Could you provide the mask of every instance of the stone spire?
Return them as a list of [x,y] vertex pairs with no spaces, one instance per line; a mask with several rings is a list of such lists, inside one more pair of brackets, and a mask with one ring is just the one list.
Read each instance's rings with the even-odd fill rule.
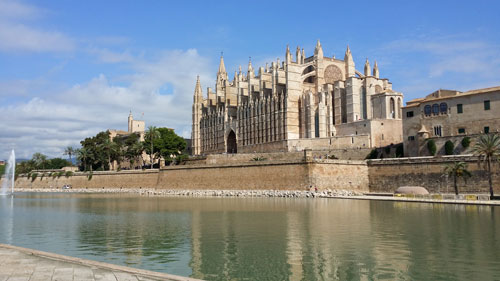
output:
[[202,89],[200,81],[200,78],[198,74],[197,79],[194,94],[194,103],[199,102],[201,101],[203,97],[202,96]]
[[377,78],[379,78],[379,70],[376,60],[374,63],[373,73],[373,77],[374,76]]
[[132,133],[133,125],[132,126],[133,120],[133,118],[131,110],[130,111],[128,118],[128,132],[131,133]]
[[296,53],[296,62],[299,64],[303,63],[302,62],[302,56],[301,51],[299,46],[297,46]]
[[286,63],[288,64],[292,62],[292,58],[291,53],[289,47],[289,45],[287,45],[286,52]]
[[225,65],[224,63],[223,54],[221,54],[219,67],[218,74],[226,73]]
[[248,72],[247,76],[252,78],[256,75],[254,75],[254,70],[251,63],[251,58],[249,58],[248,68]]
[[303,64],[305,60],[306,56],[305,55],[305,51],[302,47],[302,59],[301,63]]
[[219,95],[223,95],[222,90],[225,86],[226,82],[228,79],[228,75],[225,68],[223,57],[222,53],[221,55],[219,69],[217,74],[216,93]]
[[371,70],[370,65],[368,60],[367,58],[365,63],[364,70],[364,75],[367,76],[371,76]]
[[344,58],[345,65],[346,69],[346,79],[355,75],[355,67],[351,52],[351,51],[348,44],[347,49]]
[[321,44],[319,39],[318,38],[314,53],[315,56],[319,58],[323,58],[323,52]]

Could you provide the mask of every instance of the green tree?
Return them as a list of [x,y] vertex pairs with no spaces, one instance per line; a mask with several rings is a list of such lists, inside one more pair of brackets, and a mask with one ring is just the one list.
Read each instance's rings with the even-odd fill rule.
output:
[[457,180],[458,178],[463,177],[465,181],[467,177],[471,177],[471,173],[467,170],[467,163],[463,162],[458,162],[458,161],[451,164],[446,165],[444,171],[448,175],[453,177],[454,181],[454,186],[455,194],[458,195],[458,191]]
[[158,138],[160,138],[160,133],[157,127],[153,126],[150,126],[146,132],[145,136],[146,152],[150,155],[151,169],[153,169],[154,157],[155,159],[154,155],[159,153],[154,153],[159,151],[158,147],[155,152],[155,145],[154,145]]
[[445,154],[448,155],[453,155],[454,149],[454,144],[451,140],[447,140],[445,143]]
[[32,159],[36,167],[36,169],[45,169],[45,168],[47,164],[47,156],[41,153],[38,152],[33,154]]
[[469,137],[464,137],[461,142],[462,147],[464,148],[468,148],[470,144],[471,141]]
[[72,159],[72,155],[75,155],[76,150],[73,147],[69,146],[65,148],[64,155],[68,155],[69,159],[69,163],[70,162],[72,166],[73,164]]
[[77,158],[83,166],[83,171],[87,171],[87,165],[90,157],[90,153],[84,146],[76,151]]
[[47,169],[60,169],[64,167],[69,166],[71,165],[69,161],[65,159],[59,158],[48,159]]
[[98,169],[104,170],[109,167],[110,162],[108,161],[111,155],[109,150],[108,152],[106,143],[109,141],[110,135],[109,130],[104,132],[99,132],[96,136],[87,138],[81,141],[81,146],[87,150],[87,164],[90,168],[91,171]]
[[180,156],[182,152],[186,147],[186,143],[184,139],[176,134],[173,129],[165,128],[159,128],[157,129],[160,134],[160,136],[155,143],[157,148],[158,158],[162,157],[166,161],[170,163]]
[[429,152],[433,157],[436,153],[436,149],[437,150],[435,142],[433,139],[429,139],[427,142],[427,147]]
[[473,153],[477,156],[480,163],[483,162],[487,169],[489,186],[490,196],[492,198],[494,197],[494,193],[492,183],[492,178],[491,165],[493,161],[498,162],[500,159],[500,136],[497,134],[487,134],[479,137],[476,143],[473,148]]

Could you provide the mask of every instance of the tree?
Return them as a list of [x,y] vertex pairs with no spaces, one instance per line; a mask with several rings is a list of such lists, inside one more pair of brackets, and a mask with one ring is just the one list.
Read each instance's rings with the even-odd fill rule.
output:
[[69,161],[65,159],[59,158],[52,158],[47,161],[47,168],[50,169],[60,169],[64,167],[69,166],[71,165]]
[[464,148],[468,148],[470,144],[471,141],[469,137],[468,138],[467,136],[463,138],[461,142],[462,147]]
[[37,169],[45,169],[45,167],[47,163],[47,156],[41,153],[38,152],[33,154],[32,159]]
[[152,170],[153,168],[154,159],[153,155],[155,154],[154,145],[155,141],[160,137],[160,132],[159,132],[157,127],[153,126],[150,126],[146,132],[145,139],[147,149],[146,149],[150,156],[151,168]]
[[444,171],[448,175],[453,177],[454,181],[454,186],[455,194],[458,195],[458,191],[457,180],[458,178],[463,177],[465,181],[467,177],[471,177],[471,173],[467,170],[467,163],[463,162],[458,162],[458,161],[451,164],[446,165]]
[[436,153],[436,148],[437,150],[435,142],[433,139],[429,139],[427,142],[427,147],[429,152],[433,157]]
[[451,140],[447,140],[445,143],[445,154],[448,155],[453,155],[454,149],[454,144]]
[[174,130],[167,128],[159,128],[157,129],[160,134],[160,136],[155,143],[156,144],[158,155],[167,161],[167,162],[171,162],[182,154],[182,152],[186,147],[186,143],[184,139],[176,134],[175,134]]
[[84,171],[87,171],[87,163],[89,159],[89,151],[84,147],[81,148],[76,151],[76,153],[77,157],[80,162],[83,163],[84,167]]
[[491,167],[492,161],[500,161],[500,136],[497,134],[487,134],[479,137],[479,138],[474,146],[472,152],[473,150],[474,155],[478,156],[479,163],[483,162],[487,169],[489,186],[490,196],[492,199],[494,196],[492,181],[492,176]]
[[73,164],[72,159],[72,155],[75,155],[76,150],[73,147],[69,146],[65,148],[64,155],[68,155],[69,159],[69,163],[70,162],[72,166]]

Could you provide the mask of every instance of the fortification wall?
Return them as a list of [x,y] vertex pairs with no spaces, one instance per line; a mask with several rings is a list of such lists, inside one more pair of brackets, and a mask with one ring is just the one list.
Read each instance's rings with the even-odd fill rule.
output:
[[109,172],[94,172],[90,180],[89,179],[89,173],[75,173],[69,177],[63,176],[59,177],[49,177],[48,174],[42,177],[42,173],[39,173],[35,179],[19,176],[15,182],[15,186],[19,188],[60,188],[64,185],[68,184],[75,188],[154,188],[157,186],[158,174],[158,170],[153,170],[151,171],[131,171]]
[[235,164],[195,166],[179,166],[169,167],[161,170],[159,177],[159,181],[158,188],[167,189],[265,189],[290,190],[297,190],[304,189],[309,186],[308,171],[308,166],[302,162],[289,162],[275,163],[257,163]]
[[[487,173],[477,163],[477,158],[464,156],[407,158],[360,161],[317,159],[314,152],[306,151],[300,160],[258,161],[204,165],[189,165],[168,167],[159,170],[108,172],[94,172],[90,181],[87,173],[76,173],[72,176],[50,177],[46,175],[42,177],[40,172],[35,180],[20,176],[16,181],[16,187],[23,188],[60,188],[67,183],[76,188],[82,189],[89,188],[131,188],[135,189],[144,188],[175,189],[234,189],[238,190],[246,189],[303,190],[313,187],[320,189],[343,189],[376,192],[393,192],[400,186],[414,185],[426,187],[431,193],[443,192],[453,192],[453,179],[446,176],[443,172],[445,165],[458,161],[465,161],[468,165],[468,170],[472,172],[472,177],[467,179],[467,184],[462,178],[458,181],[460,193],[475,192],[488,192],[488,180]],[[493,183],[496,192],[500,193],[500,166],[496,163],[493,167]]]
[[340,189],[353,190],[365,192],[369,191],[368,172],[368,168],[365,161],[355,161],[333,160],[316,160],[315,162],[309,164],[309,171],[310,183],[313,187],[317,187],[319,189]]
[[[427,157],[373,160],[368,161],[368,166],[369,188],[370,192],[393,192],[400,186],[416,185],[426,187],[431,193],[446,192],[453,192],[453,178],[448,178],[443,172],[446,165],[458,161],[463,161],[468,163],[468,169],[472,175],[465,183],[463,178],[458,179],[459,192],[463,193],[472,192],[488,192],[489,188],[488,181],[488,177],[483,167],[478,165],[477,158],[473,157]],[[499,165],[493,165],[493,184],[495,192],[500,192],[500,172]]]

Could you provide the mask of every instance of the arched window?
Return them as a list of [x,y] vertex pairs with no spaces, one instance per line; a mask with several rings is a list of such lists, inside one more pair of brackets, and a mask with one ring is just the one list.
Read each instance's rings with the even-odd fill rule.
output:
[[395,113],[396,115],[395,108],[395,102],[393,98],[391,96],[390,101],[390,118],[395,119]]
[[427,105],[424,107],[424,111],[425,115],[430,115],[431,113],[431,106],[429,105]]
[[434,115],[438,115],[439,113],[439,105],[437,104],[433,104],[432,107],[432,112]]
[[440,112],[443,113],[447,113],[447,104],[445,103],[441,103],[440,106]]

